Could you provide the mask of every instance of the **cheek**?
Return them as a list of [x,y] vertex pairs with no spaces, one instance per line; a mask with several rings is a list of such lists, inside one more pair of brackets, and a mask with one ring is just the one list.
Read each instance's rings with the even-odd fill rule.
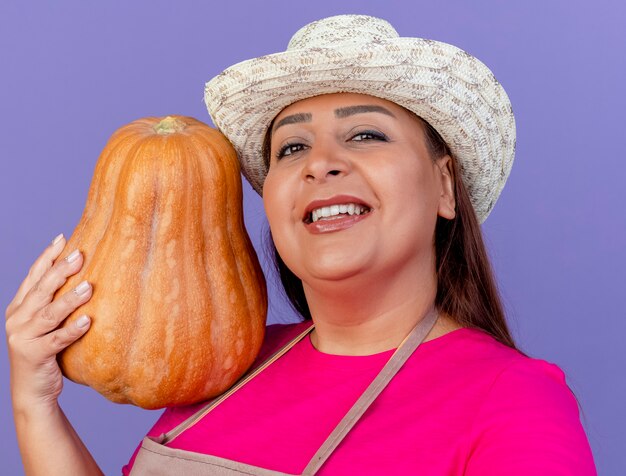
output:
[[293,235],[292,222],[290,212],[291,207],[286,200],[280,198],[284,196],[284,190],[280,187],[276,185],[279,181],[273,181],[268,174],[264,186],[263,199],[264,207],[273,242],[276,249],[281,257],[282,261],[286,264],[288,268],[293,270],[293,264],[294,258],[292,255],[296,248],[293,244]]
[[388,203],[393,211],[389,216],[390,220],[394,222],[397,228],[406,228],[404,232],[414,231],[415,228],[420,228],[436,219],[438,208],[438,192],[436,181],[430,164],[421,163],[417,166],[413,163],[407,162],[405,167],[387,167],[384,174],[380,174],[378,178],[385,180],[385,196],[381,197],[382,203]]
[[269,172],[264,183],[263,196],[263,202],[265,211],[272,235],[277,246],[283,240],[284,230],[292,221],[291,211],[293,208],[292,202],[288,198],[294,195],[289,193],[289,188],[288,183],[280,178],[279,174]]
[[373,179],[382,185],[380,190],[384,190],[387,199],[393,201],[405,201],[404,206],[414,206],[417,201],[422,202],[434,193],[431,172],[413,159],[404,161],[401,167],[398,162],[389,164],[385,167],[377,171],[376,177]]
[[273,234],[274,232],[272,225],[275,221],[276,214],[279,214],[280,201],[278,197],[280,193],[277,189],[273,174],[270,172],[265,178],[263,190],[263,197],[262,195],[264,209]]

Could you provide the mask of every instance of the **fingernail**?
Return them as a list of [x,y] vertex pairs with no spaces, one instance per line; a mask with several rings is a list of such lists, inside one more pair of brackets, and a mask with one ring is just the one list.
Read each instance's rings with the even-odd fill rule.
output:
[[89,324],[90,320],[89,316],[83,315],[82,316],[78,318],[76,322],[76,326],[79,328],[83,328],[87,326]]
[[55,245],[62,240],[63,236],[64,236],[63,233],[62,233],[57,236],[56,236],[52,242],[53,247]]
[[74,292],[79,296],[83,295],[88,291],[90,287],[88,282],[86,281],[82,281],[79,285],[75,287]]
[[80,254],[81,253],[77,250],[75,250],[69,255],[65,258],[68,263],[71,263],[77,260]]

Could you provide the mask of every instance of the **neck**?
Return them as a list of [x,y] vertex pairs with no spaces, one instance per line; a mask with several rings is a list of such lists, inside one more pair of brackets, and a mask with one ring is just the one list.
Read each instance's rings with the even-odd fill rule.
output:
[[[414,267],[407,267],[373,279],[361,274],[339,281],[317,283],[313,286],[303,283],[305,293],[311,314],[316,327],[311,336],[312,343],[321,352],[340,355],[368,355],[396,348],[414,327],[425,315],[434,302],[436,294],[436,275],[433,266],[423,267],[428,271],[422,273],[416,272]],[[430,333],[425,340],[429,340],[441,334],[441,323]]]

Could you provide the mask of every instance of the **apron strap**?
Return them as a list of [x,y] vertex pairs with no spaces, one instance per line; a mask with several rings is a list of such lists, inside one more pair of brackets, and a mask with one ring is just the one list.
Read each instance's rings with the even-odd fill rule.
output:
[[438,317],[438,311],[432,306],[426,314],[402,342],[377,376],[355,403],[322,445],[305,468],[302,474],[304,476],[315,474],[368,408],[391,380],[401,367],[422,342],[433,327]]
[[205,406],[182,422],[170,431],[161,436],[160,443],[164,445],[172,441],[184,431],[190,428],[203,418],[207,414],[263,370],[293,347],[299,341],[305,336],[315,327],[312,323],[306,330],[300,333],[285,345],[272,354],[268,359],[250,373],[243,377],[226,392],[209,401]]

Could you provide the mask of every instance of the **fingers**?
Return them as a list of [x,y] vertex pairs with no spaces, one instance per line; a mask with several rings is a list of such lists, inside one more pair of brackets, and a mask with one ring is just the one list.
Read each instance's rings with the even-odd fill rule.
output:
[[35,282],[39,281],[45,272],[52,267],[56,259],[61,253],[65,247],[66,241],[63,234],[60,234],[53,240],[33,264],[29,270],[28,276]]
[[59,234],[49,245],[33,264],[29,270],[28,274],[20,286],[15,296],[9,305],[6,310],[6,317],[8,319],[12,315],[16,308],[22,304],[24,298],[31,289],[53,265],[55,260],[60,255],[64,248],[66,241],[63,234]]
[[27,335],[26,337],[35,338],[47,333],[57,328],[68,315],[81,305],[88,301],[92,294],[92,287],[87,281],[83,281],[72,290],[65,293],[59,298],[46,305],[34,315],[32,325],[28,326]]
[[60,235],[42,254],[34,263],[12,302],[7,309],[6,331],[11,371],[11,391],[15,401],[56,401],[62,388],[62,376],[56,360],[57,354],[85,334],[90,327],[90,319],[86,316],[82,316],[74,322],[62,324],[68,315],[91,298],[92,290],[91,285],[86,282],[80,283],[75,289],[55,298],[55,293],[67,281],[67,277],[77,273],[83,265],[83,257],[79,251],[72,252],[63,260],[58,259],[65,246],[65,239]]
[[79,339],[89,328],[91,321],[89,317],[84,314],[71,324],[48,334],[42,338],[45,343],[41,348],[49,352],[49,355],[55,355]]
[[[89,317],[84,315],[80,317],[75,322],[34,339],[26,337],[17,333],[13,333],[8,336],[8,346],[10,358],[12,365],[22,370],[16,373],[16,378],[22,378],[32,383],[38,380],[26,378],[29,374],[38,375],[51,359],[55,359],[56,355],[84,335],[90,327],[91,321]],[[43,387],[42,394],[46,388],[55,386],[46,384]],[[49,376],[50,380],[55,380],[59,377]]]
[[56,292],[66,281],[68,277],[78,272],[82,266],[83,262],[82,254],[76,249],[64,259],[56,261],[27,292],[19,308],[19,314],[27,319],[42,311],[47,313],[50,310],[44,310],[47,305],[51,303]]

